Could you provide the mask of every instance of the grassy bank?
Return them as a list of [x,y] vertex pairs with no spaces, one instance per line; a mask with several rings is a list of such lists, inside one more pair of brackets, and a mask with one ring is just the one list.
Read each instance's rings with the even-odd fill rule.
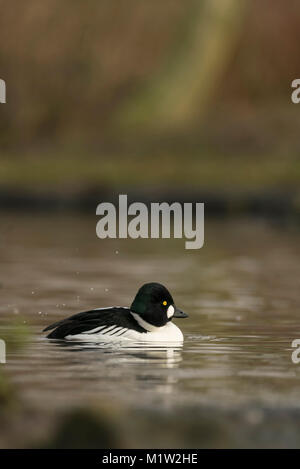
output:
[[0,162],[0,187],[15,188],[33,191],[47,189],[59,190],[65,193],[71,189],[86,188],[97,186],[113,189],[117,187],[131,186],[136,189],[146,186],[162,186],[166,188],[189,189],[205,189],[213,192],[226,189],[231,192],[281,190],[298,191],[300,176],[300,161],[297,155],[289,154],[227,154],[213,153],[211,149],[201,148],[188,153],[176,154],[170,150],[147,150],[143,152],[119,153],[88,151],[84,153],[76,151],[49,151],[41,153],[37,152],[26,153],[21,157],[17,154],[8,153],[3,155]]
[[128,194],[130,200],[139,200],[148,203],[152,201],[204,201],[207,205],[207,214],[224,213],[232,214],[287,215],[300,216],[300,193],[298,181],[300,180],[300,160],[293,154],[272,154],[249,153],[245,155],[214,152],[208,148],[198,146],[184,153],[180,148],[176,150],[163,148],[159,150],[150,146],[147,150],[139,151],[135,150],[122,152],[97,150],[82,151],[74,150],[40,152],[36,151],[21,155],[8,153],[2,157],[0,164],[0,208],[8,210],[12,209],[43,210],[82,210],[86,212],[94,213],[96,205],[103,200],[115,200],[119,192]]

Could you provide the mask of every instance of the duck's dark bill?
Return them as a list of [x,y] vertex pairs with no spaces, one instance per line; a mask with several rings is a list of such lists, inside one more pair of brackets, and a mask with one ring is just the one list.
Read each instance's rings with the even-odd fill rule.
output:
[[177,308],[176,307],[175,312],[173,317],[178,318],[187,318],[188,316],[188,314],[184,313],[184,312]]

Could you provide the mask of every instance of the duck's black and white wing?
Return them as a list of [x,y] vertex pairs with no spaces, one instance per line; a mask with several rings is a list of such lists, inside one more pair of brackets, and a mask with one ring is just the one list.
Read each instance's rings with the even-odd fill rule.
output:
[[146,331],[141,327],[139,325],[133,317],[129,308],[119,307],[111,307],[109,308],[101,308],[83,312],[74,315],[61,321],[54,323],[43,330],[46,332],[52,330],[52,331],[47,337],[51,339],[60,339],[71,338],[77,336],[109,336],[115,336],[116,338],[123,335],[132,330],[141,333]]

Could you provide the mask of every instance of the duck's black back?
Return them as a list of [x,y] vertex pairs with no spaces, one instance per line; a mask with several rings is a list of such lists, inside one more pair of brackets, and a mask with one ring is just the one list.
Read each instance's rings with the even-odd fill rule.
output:
[[112,307],[110,308],[106,308],[96,309],[79,313],[51,325],[44,329],[44,332],[54,329],[47,337],[53,339],[62,339],[69,335],[76,335],[90,331],[98,327],[105,326],[109,327],[114,325],[117,327],[121,327],[125,329],[131,329],[141,333],[148,332],[139,325],[130,312],[130,308],[120,307]]

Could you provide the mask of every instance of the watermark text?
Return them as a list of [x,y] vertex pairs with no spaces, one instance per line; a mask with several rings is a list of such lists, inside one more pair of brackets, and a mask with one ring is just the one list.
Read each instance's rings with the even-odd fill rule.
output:
[[5,364],[6,362],[6,345],[4,340],[0,339],[0,364]]
[[299,364],[300,362],[300,339],[294,339],[291,345],[291,346],[296,349],[292,352],[291,359],[294,364]]
[[4,80],[2,79],[0,79],[0,103],[5,104],[6,102],[6,84]]
[[150,238],[154,239],[163,238],[186,238],[185,249],[199,249],[203,247],[204,243],[204,203],[182,203],[176,202],[169,204],[165,202],[159,203],[151,203],[149,209],[146,204],[139,202],[134,202],[128,206],[127,195],[123,194],[119,196],[119,205],[117,208],[114,204],[107,202],[100,203],[97,207],[96,214],[101,217],[96,226],[96,234],[100,239],[111,238]]
[[291,95],[291,99],[294,104],[298,104],[300,101],[300,79],[294,79],[292,82],[291,87],[294,88],[295,88]]

